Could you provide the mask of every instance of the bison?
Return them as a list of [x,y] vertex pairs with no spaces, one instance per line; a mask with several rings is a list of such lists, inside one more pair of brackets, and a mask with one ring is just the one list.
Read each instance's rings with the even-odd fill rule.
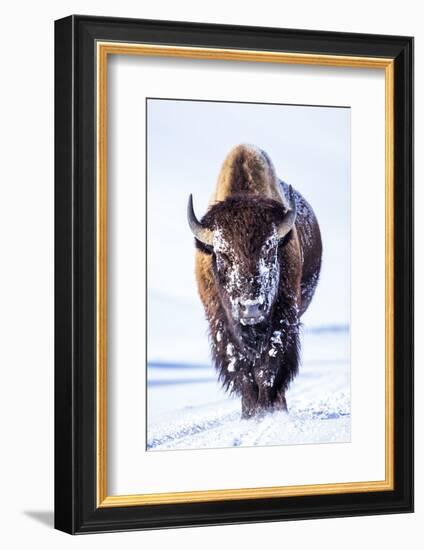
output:
[[212,357],[224,388],[241,397],[242,418],[249,418],[269,411],[287,410],[285,392],[298,371],[300,348],[299,340],[300,320],[312,300],[320,274],[322,251],[320,229],[314,212],[302,195],[277,177],[274,166],[266,152],[252,145],[239,145],[230,151],[223,164],[218,179],[215,192],[201,221],[196,218],[191,194],[188,203],[188,224],[195,238],[195,270],[199,293],[209,323]]

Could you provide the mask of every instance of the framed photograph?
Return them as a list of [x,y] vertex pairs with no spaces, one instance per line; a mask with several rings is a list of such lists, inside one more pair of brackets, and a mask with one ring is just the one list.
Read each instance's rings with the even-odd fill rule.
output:
[[55,23],[55,526],[62,531],[78,533],[405,512],[413,511],[413,38],[405,37],[72,16]]

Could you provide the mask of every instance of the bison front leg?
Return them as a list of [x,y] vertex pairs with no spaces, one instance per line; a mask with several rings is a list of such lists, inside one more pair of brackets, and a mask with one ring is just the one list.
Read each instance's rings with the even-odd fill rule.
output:
[[276,381],[277,374],[274,368],[267,367],[269,368],[260,367],[255,373],[255,377],[258,387],[258,396],[256,410],[256,414],[263,414],[267,412],[278,411],[287,411],[287,405],[284,388],[278,388],[277,379]]
[[250,418],[256,414],[257,405],[258,397],[258,387],[255,381],[250,377],[244,376],[242,383],[242,418],[246,419]]
[[255,378],[258,388],[258,396],[256,408],[256,413],[259,414],[264,413],[273,409],[274,397],[275,392],[274,387],[275,375],[274,370],[262,367],[255,370]]
[[288,410],[287,403],[285,395],[285,390],[281,390],[276,392],[275,401],[274,399],[273,408],[276,410],[283,411],[287,412]]

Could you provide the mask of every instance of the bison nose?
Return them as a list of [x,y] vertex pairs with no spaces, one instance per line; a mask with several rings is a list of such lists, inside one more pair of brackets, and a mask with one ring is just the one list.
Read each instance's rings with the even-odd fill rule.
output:
[[244,325],[253,325],[258,323],[264,320],[264,308],[263,304],[255,300],[240,300],[239,304],[240,322]]

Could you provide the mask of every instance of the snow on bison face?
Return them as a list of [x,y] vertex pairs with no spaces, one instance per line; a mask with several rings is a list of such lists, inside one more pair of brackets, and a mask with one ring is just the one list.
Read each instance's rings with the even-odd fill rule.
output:
[[278,247],[279,241],[275,226],[272,227],[271,232],[266,239],[253,251],[247,242],[254,237],[248,234],[244,237],[247,241],[243,246],[233,246],[234,241],[239,245],[240,237],[235,238],[234,233],[237,228],[233,225],[229,228],[218,228],[214,230],[213,242],[214,258],[214,273],[218,284],[222,304],[227,314],[234,322],[239,323],[243,326],[252,326],[266,322],[277,293],[280,273],[280,268],[278,258]]

